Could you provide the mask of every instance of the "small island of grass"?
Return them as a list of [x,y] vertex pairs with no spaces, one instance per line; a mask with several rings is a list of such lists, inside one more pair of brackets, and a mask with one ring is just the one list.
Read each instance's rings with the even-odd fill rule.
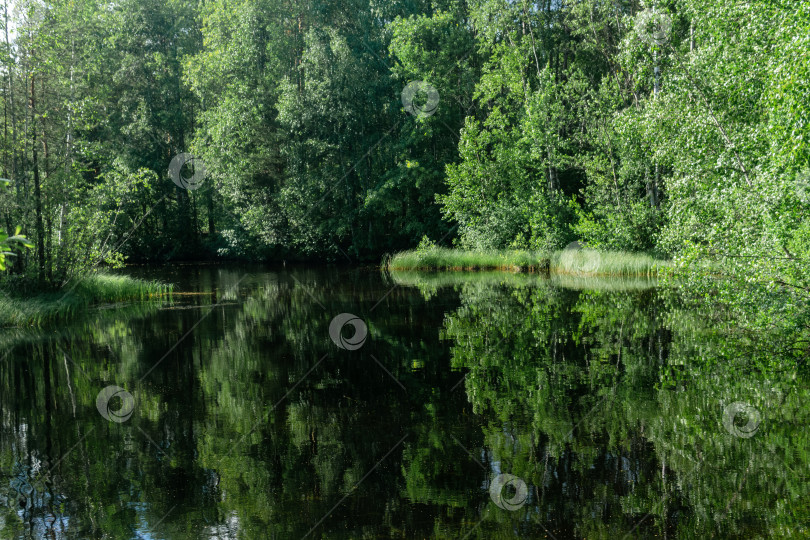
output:
[[670,262],[657,259],[649,255],[616,251],[600,251],[589,249],[569,249],[551,252],[514,250],[479,250],[473,251],[433,247],[431,248],[400,252],[386,260],[385,265],[390,270],[454,270],[473,271],[496,270],[520,272],[598,276],[633,276],[656,277],[661,269],[669,267]]

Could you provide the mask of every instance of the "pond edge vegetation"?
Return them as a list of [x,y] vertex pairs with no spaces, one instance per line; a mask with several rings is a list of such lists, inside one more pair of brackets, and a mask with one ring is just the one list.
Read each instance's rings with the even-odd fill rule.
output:
[[400,252],[384,259],[383,266],[389,270],[502,271],[587,276],[648,277],[657,277],[661,271],[672,267],[672,262],[658,259],[646,254],[617,251],[601,251],[590,249],[568,249],[551,252],[516,250],[464,250],[435,247]]
[[166,297],[170,298],[173,291],[173,285],[159,282],[99,272],[69,283],[59,290],[50,292],[45,292],[32,296],[26,295],[0,294],[0,327],[19,326],[41,326],[45,324],[74,318],[86,312],[92,307],[113,303],[132,301],[147,302]]

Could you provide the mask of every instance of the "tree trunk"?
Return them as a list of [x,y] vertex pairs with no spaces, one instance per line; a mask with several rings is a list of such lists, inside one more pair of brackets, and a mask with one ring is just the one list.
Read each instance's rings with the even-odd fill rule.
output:
[[[650,202],[651,206],[657,208],[659,203],[658,196],[658,187],[660,179],[660,172],[658,163],[655,163],[655,174],[651,181],[650,190]],[[654,99],[657,100],[660,92],[660,68],[658,64],[658,54],[656,50],[654,53],[654,61],[655,65],[654,70]]]
[[691,20],[690,22],[690,52],[691,54],[694,50],[695,45],[694,32],[694,24]]
[[557,192],[559,189],[559,183],[558,179],[557,170],[552,163],[552,154],[551,149],[549,146],[547,149],[548,164],[549,182],[549,188],[551,196],[555,197]]
[[216,231],[215,223],[213,193],[212,189],[207,189],[207,202],[208,224],[208,233],[212,239]]
[[44,281],[45,275],[45,252],[44,237],[45,235],[42,212],[42,198],[39,166],[38,161],[37,143],[36,112],[35,77],[32,73],[30,88],[31,130],[32,160],[34,187],[36,228],[37,240],[36,244],[38,267],[38,277],[40,282]]
[[[45,225],[46,235],[45,250],[46,272],[47,280],[51,283],[53,278],[52,235],[53,230],[52,225],[52,218],[51,197],[46,197],[45,204]],[[49,165],[49,149],[44,119],[41,123],[41,132],[43,152],[43,169],[44,181],[48,179],[50,170]],[[41,95],[45,95],[45,83],[43,78],[40,83]]]

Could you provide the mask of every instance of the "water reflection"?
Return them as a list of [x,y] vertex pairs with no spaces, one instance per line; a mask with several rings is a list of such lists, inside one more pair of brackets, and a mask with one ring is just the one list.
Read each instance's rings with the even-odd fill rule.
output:
[[[6,488],[0,495],[0,536],[6,538],[356,538],[361,537],[460,538],[744,537],[805,535],[808,519],[807,374],[801,359],[767,335],[734,335],[735,325],[711,306],[685,306],[679,291],[636,281],[546,280],[538,276],[417,274],[384,276],[373,270],[270,270],[259,268],[182,267],[158,272],[178,287],[170,303],[133,310],[104,309],[74,324],[41,332],[11,331],[0,337],[5,358],[0,364],[0,468]],[[100,391],[115,385],[134,397],[133,413],[125,421],[106,420],[97,407]],[[357,348],[337,346],[329,324],[342,313],[355,314],[368,328],[368,338]],[[127,397],[110,393],[109,410],[127,412]],[[351,343],[352,329],[341,335]]]

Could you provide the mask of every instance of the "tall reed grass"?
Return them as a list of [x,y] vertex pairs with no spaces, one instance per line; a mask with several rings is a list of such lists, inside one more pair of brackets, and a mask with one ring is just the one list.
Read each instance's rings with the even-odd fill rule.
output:
[[0,326],[41,326],[49,323],[71,319],[86,311],[93,305],[130,301],[147,301],[172,294],[173,286],[163,283],[101,273],[97,273],[84,278],[74,284],[69,284],[62,290],[38,294],[34,296],[19,296],[10,291],[0,294]]
[[436,247],[430,249],[406,251],[399,253],[387,260],[385,264],[389,269],[400,270],[500,270],[523,271],[548,271],[550,258],[547,254],[542,252],[497,250],[481,251],[467,251]]
[[557,274],[579,276],[616,276],[655,277],[663,269],[671,267],[669,262],[656,259],[646,254],[619,252],[604,252],[588,249],[574,249],[558,251],[552,253],[504,250],[476,251],[467,251],[443,248],[432,248],[401,252],[387,259],[383,264],[390,270],[506,270],[518,272],[545,272],[551,274]]
[[556,251],[552,256],[550,266],[552,273],[565,275],[582,276],[621,276],[644,277],[656,277],[661,270],[672,267],[670,262],[656,259],[646,254],[611,251],[606,252],[588,249]]

